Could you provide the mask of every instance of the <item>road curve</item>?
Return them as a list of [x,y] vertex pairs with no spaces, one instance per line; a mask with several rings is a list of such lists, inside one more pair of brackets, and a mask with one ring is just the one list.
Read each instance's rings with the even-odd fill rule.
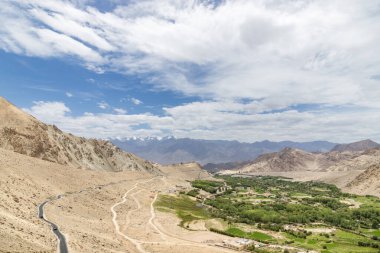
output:
[[38,217],[42,220],[50,225],[53,233],[55,234],[59,242],[58,248],[60,253],[69,253],[66,240],[64,236],[60,231],[58,226],[45,218],[44,213],[44,206],[53,200],[54,200],[62,198],[62,195],[58,195],[56,198],[49,200],[47,200],[39,205],[38,208]]

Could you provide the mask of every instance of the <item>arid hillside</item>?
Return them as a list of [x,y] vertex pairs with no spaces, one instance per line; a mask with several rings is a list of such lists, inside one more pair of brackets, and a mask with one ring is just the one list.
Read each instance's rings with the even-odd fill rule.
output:
[[[49,226],[37,217],[37,206],[50,197],[67,192],[74,193],[81,190],[89,189],[100,198],[111,201],[123,191],[123,188],[120,189],[118,184],[113,185],[116,192],[110,192],[109,196],[102,196],[95,186],[100,185],[106,185],[110,183],[116,183],[125,181],[127,183],[131,180],[135,180],[152,177],[151,174],[143,172],[123,172],[117,173],[102,171],[80,170],[20,154],[0,148],[0,252],[56,252],[57,242]],[[101,209],[99,205],[91,207],[95,213],[94,221],[106,230],[109,227],[110,232],[99,233],[100,237],[108,233],[109,239],[104,239],[112,242],[117,247],[121,247],[119,242],[113,235],[112,226],[106,218],[103,222],[102,220],[110,215],[106,212],[102,218]],[[90,204],[95,201],[90,198],[76,204],[92,205]],[[84,214],[79,212],[76,226],[80,225]],[[74,205],[67,205],[65,210],[73,212]],[[51,218],[51,212],[46,216]],[[87,230],[82,227],[77,229]],[[57,213],[61,214],[62,210]]]
[[367,194],[372,194],[378,196],[380,196],[380,163],[373,165],[359,175],[352,181],[347,185],[347,190],[354,193]]
[[108,171],[148,171],[154,173],[160,173],[153,164],[134,155],[123,151],[108,141],[81,138],[64,132],[54,126],[44,124],[16,107],[4,99],[0,97],[0,147],[33,157],[77,168]]
[[379,148],[380,146],[380,144],[377,143],[371,140],[367,139],[367,140],[360,141],[352,143],[346,144],[339,144],[335,146],[332,150],[333,151],[337,151],[341,152],[346,151],[356,152],[361,151],[365,151],[374,148]]
[[165,176],[157,176],[147,172],[135,171],[110,172],[106,171],[80,170],[20,154],[0,148],[0,252],[57,252],[57,246],[58,242],[49,225],[38,217],[37,210],[40,204],[50,199],[49,203],[45,207],[44,217],[57,225],[60,231],[65,235],[69,252],[85,253],[90,252],[98,253],[113,252],[156,252],[175,253],[179,252],[200,253],[233,252],[229,250],[209,245],[203,241],[211,240],[221,242],[227,237],[207,231],[190,231],[177,225],[180,221],[175,213],[159,212],[153,208],[154,204],[160,193],[167,194],[176,191],[191,188],[188,180],[193,180],[199,178],[209,178],[209,174],[202,170],[196,163],[174,165],[161,168]]
[[251,171],[256,171],[254,172],[263,171],[290,171],[305,170],[305,168],[312,168],[316,162],[316,158],[314,154],[306,152],[301,150],[289,148],[286,148],[279,152],[262,155],[260,156],[250,164],[244,166],[239,170],[244,172]]
[[360,152],[355,152],[343,151],[345,152],[334,151],[326,153],[309,153],[301,150],[286,148],[279,152],[262,155],[252,162],[244,166],[228,171],[224,171],[223,174],[229,174],[238,172],[243,173],[268,172],[285,172],[308,171],[318,171],[322,172],[333,171],[344,171],[363,170],[372,165],[380,162],[380,149],[376,148]]

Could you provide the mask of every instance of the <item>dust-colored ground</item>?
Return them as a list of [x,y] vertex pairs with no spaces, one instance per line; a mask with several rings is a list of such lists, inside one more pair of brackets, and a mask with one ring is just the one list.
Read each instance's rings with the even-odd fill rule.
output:
[[349,182],[350,182],[356,177],[364,171],[362,170],[355,170],[351,171],[333,171],[325,172],[317,171],[319,172],[307,171],[281,172],[263,172],[249,173],[249,175],[262,175],[279,176],[291,178],[297,181],[322,181],[328,183],[333,184],[340,188],[345,188]]
[[232,252],[228,250],[213,246],[214,240],[219,242],[227,237],[206,231],[190,231],[178,226],[179,221],[175,214],[159,212],[152,207],[159,193],[164,194],[179,185],[186,187],[190,186],[186,180],[190,180],[198,178],[208,178],[209,174],[201,171],[197,164],[187,164],[176,166],[170,166],[161,168],[165,175],[159,176],[141,172],[105,172],[74,169],[1,149],[0,150],[0,252],[57,252],[57,241],[49,226],[37,217],[37,206],[50,197],[65,193],[62,198],[52,201],[45,206],[45,218],[55,223],[66,238],[70,252],[186,252]]

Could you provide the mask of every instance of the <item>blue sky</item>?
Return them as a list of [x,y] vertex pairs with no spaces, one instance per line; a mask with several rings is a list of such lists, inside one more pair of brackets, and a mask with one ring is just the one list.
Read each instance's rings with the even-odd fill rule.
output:
[[288,0],[253,1],[243,0],[227,1],[149,0],[132,1],[58,0],[52,1],[22,0],[16,1],[4,0],[0,13],[0,95],[47,123],[55,124],[64,130],[86,137],[109,138],[160,136],[173,135],[179,137],[249,141],[272,140],[292,140],[296,141],[327,140],[338,142],[349,142],[366,138],[380,141],[380,132],[377,126],[380,119],[380,45],[380,1],[334,0],[330,1]]
[[[0,84],[2,88],[2,96],[9,99],[20,107],[25,108],[31,107],[34,101],[62,101],[72,109],[72,116],[79,116],[86,112],[101,113],[112,112],[114,108],[120,108],[134,114],[147,113],[153,113],[158,115],[162,115],[164,106],[169,107],[184,103],[194,102],[196,98],[181,95],[181,94],[169,91],[156,91],[153,86],[149,84],[149,76],[143,75],[125,75],[114,72],[97,73],[78,65],[75,61],[67,59],[46,59],[19,55],[11,53],[0,52],[0,73],[1,77]],[[99,108],[99,103],[107,103],[109,106],[105,109]]]

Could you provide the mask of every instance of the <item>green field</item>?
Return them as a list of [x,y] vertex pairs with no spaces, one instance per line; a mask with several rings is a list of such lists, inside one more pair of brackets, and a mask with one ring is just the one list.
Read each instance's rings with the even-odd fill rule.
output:
[[[260,177],[244,178],[223,176],[217,181],[197,180],[192,182],[193,189],[186,193],[175,196],[160,195],[155,205],[158,210],[176,213],[181,220],[180,226],[187,228],[190,221],[217,218],[224,220],[227,225],[221,230],[210,227],[211,231],[233,237],[245,238],[280,246],[286,245],[302,249],[315,250],[325,253],[357,253],[361,252],[380,253],[380,200],[372,196],[360,196],[343,193],[335,186],[319,182],[295,182],[275,177]],[[199,190],[208,191],[213,196],[203,199],[205,206],[193,197],[203,198]],[[218,187],[228,185],[228,190],[224,192],[218,192]]]
[[[312,249],[325,252],[380,252],[380,240],[374,237],[379,235],[380,213],[380,200],[372,196],[358,196],[341,192],[336,186],[318,182],[296,182],[268,176],[247,178],[223,176],[219,178],[224,180],[230,189],[224,193],[216,194],[214,198],[210,198],[205,201],[212,216],[228,220],[230,224],[244,223],[254,228],[258,228],[264,233],[248,233],[233,226],[224,232],[232,236],[252,239],[260,241],[270,241],[279,244],[287,244],[306,249]],[[304,228],[319,224],[327,228],[337,229],[335,233],[327,234],[308,231]],[[279,240],[265,234],[265,230],[270,230],[283,235],[287,239]],[[197,180],[197,184],[192,184],[196,189],[198,185],[208,185],[214,183],[210,181]],[[344,202],[349,199],[355,201],[356,205]],[[272,201],[256,201],[260,199],[266,199]],[[362,234],[356,234],[358,230]],[[210,192],[214,190],[210,188]]]
[[231,227],[224,232],[229,235],[235,237],[245,238],[260,241],[264,241],[269,243],[270,242],[274,242],[275,240],[272,236],[259,232],[256,231],[252,232],[246,232],[240,229],[235,227]]
[[318,234],[313,234],[309,236],[305,239],[296,237],[286,233],[283,234],[287,237],[288,241],[294,241],[291,245],[311,250],[317,250],[326,253],[332,253],[349,252],[356,253],[367,252],[371,252],[378,253],[379,249],[368,247],[362,247],[358,246],[358,241],[371,242],[371,240],[365,237],[348,232],[338,230],[335,234],[328,237]]
[[187,196],[183,195],[177,197],[165,195],[160,195],[158,199],[155,203],[155,206],[158,210],[165,211],[175,212],[178,216],[182,220],[180,224],[181,226],[185,226],[185,224],[194,220],[205,219],[211,218],[209,212],[204,208],[197,206],[197,202],[194,201]]

